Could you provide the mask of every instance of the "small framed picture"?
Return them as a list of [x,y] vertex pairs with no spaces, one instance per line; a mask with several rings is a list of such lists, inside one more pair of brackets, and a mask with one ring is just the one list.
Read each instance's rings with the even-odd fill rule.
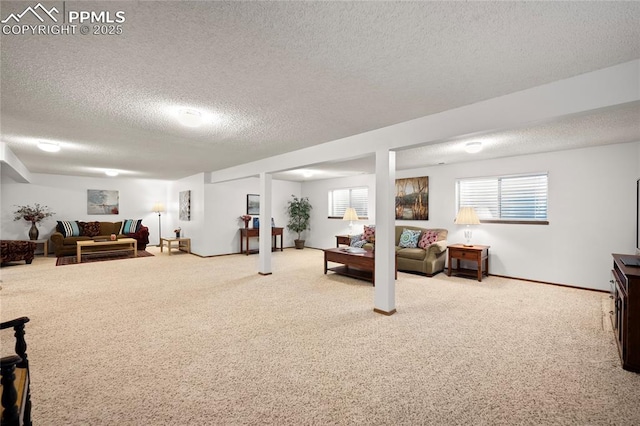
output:
[[247,215],[259,215],[260,211],[260,198],[259,194],[247,194],[247,198],[246,207],[247,207],[246,212]]

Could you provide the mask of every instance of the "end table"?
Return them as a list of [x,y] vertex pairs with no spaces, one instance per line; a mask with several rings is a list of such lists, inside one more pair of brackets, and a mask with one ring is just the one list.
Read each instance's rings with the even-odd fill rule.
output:
[[336,247],[337,249],[340,245],[341,244],[345,245],[350,246],[351,242],[351,237],[348,235],[336,235]]
[[[461,244],[448,245],[448,277],[453,272],[459,275],[477,276],[478,281],[482,282],[482,275],[484,274],[488,276],[489,264],[488,251],[491,246],[477,245],[468,246]],[[477,271],[472,269],[465,269],[460,267],[460,261],[464,261],[475,262],[477,266]],[[456,269],[453,268],[453,260],[456,259]]]

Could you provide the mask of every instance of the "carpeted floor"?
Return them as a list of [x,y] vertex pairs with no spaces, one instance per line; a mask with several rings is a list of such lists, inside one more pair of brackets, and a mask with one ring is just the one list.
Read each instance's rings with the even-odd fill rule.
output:
[[[90,263],[68,268],[55,268],[55,259],[37,257],[33,264],[2,269],[2,320],[28,315],[27,336],[32,372],[33,417],[37,425],[324,425],[328,424],[427,425],[629,425],[640,424],[640,376],[621,369],[607,312],[609,299],[602,293],[489,277],[481,282],[439,274],[434,279],[400,272],[397,282],[397,314],[387,317],[373,313],[373,288],[370,283],[334,275],[323,275],[321,250],[287,250],[273,254],[273,276],[257,275],[258,256],[233,255],[205,259],[183,253],[170,256],[151,246],[153,256],[132,261]],[[3,355],[12,336],[2,335]]]
[[[137,250],[137,256],[134,256],[132,251],[104,252],[99,252],[83,254],[81,257],[81,263],[99,262],[106,261],[126,259],[132,259],[153,256],[153,254],[144,250]],[[70,256],[64,256],[57,258],[56,266],[72,265],[78,264],[77,259],[77,255]]]

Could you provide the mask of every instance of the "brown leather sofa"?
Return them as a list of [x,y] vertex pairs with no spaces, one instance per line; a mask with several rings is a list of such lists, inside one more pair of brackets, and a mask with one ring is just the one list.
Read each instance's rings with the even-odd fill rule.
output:
[[[56,231],[52,233],[50,238],[56,257],[68,255],[73,255],[77,253],[77,241],[96,240],[101,240],[110,239],[111,234],[116,234],[118,238],[133,238],[137,240],[137,250],[145,250],[148,243],[149,229],[145,226],[140,226],[139,230],[135,233],[120,234],[120,230],[122,226],[122,221],[118,222],[77,222],[80,224],[81,234],[78,236],[64,236],[60,229],[56,228]],[[88,223],[99,224],[99,231],[95,231],[99,234],[94,236],[95,232],[83,235],[83,225]]]

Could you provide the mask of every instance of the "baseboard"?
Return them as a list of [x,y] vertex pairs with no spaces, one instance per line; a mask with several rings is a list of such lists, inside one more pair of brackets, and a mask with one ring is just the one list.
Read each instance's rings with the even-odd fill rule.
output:
[[396,313],[397,312],[396,309],[394,309],[390,311],[386,311],[376,308],[375,308],[372,310],[376,313],[378,313],[386,316],[390,316]]
[[600,289],[596,289],[583,287],[572,285],[557,283],[529,279],[502,275],[493,274],[489,274],[489,276],[493,276],[503,278],[523,281],[541,284],[549,285],[558,286],[577,289],[591,291],[606,293],[609,293],[609,291]]

